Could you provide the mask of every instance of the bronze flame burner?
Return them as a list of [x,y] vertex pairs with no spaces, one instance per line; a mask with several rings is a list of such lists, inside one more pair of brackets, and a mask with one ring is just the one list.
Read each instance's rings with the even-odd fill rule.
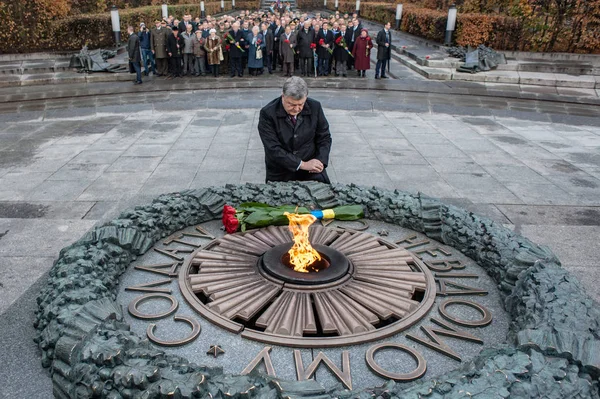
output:
[[309,268],[310,272],[306,273],[294,271],[293,266],[289,264],[289,256],[288,252],[294,243],[290,243],[281,244],[276,246],[264,253],[259,262],[259,267],[264,271],[270,275],[285,282],[301,285],[313,285],[329,283],[340,279],[348,273],[349,269],[349,261],[342,253],[330,247],[322,245],[312,245],[321,256],[322,260],[313,263]]

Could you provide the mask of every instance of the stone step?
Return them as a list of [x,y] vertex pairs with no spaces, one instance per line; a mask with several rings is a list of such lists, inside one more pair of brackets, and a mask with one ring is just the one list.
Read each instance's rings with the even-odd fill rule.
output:
[[0,62],[0,75],[19,75],[42,74],[69,71],[69,60],[62,59],[58,60],[39,60],[31,61],[9,62]]

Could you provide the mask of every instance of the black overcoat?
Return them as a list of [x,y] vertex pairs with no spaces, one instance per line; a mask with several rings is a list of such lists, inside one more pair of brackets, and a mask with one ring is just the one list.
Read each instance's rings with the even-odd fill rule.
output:
[[314,29],[309,29],[307,33],[303,27],[297,34],[297,52],[300,58],[313,58],[313,50],[309,46],[315,42],[315,33]]
[[316,180],[326,183],[330,183],[325,168],[321,174],[310,173],[302,170],[298,170],[301,161],[308,161],[312,159],[318,159],[327,168],[332,141],[328,122],[325,116],[321,105],[318,101],[308,98],[303,109],[297,117],[296,126],[293,125],[283,106],[281,96],[271,102],[261,109],[260,114],[258,128],[265,152],[266,176],[266,181],[293,181]]
[[315,39],[317,46],[317,54],[319,58],[327,59],[331,59],[331,54],[328,49],[324,47],[319,44],[321,39],[323,39],[325,44],[329,44],[329,50],[333,51],[334,47],[334,35],[332,31],[328,30],[326,34],[325,34],[324,30],[320,29]]
[[233,38],[234,42],[230,44],[229,40],[227,41],[230,46],[230,58],[242,58],[243,53],[234,43],[238,42],[241,48],[246,52],[245,45],[244,35],[243,36],[242,30],[237,30],[237,34],[233,29],[229,31],[229,35]]
[[141,61],[140,42],[139,37],[135,34],[131,34],[128,40],[127,47],[128,54],[130,62],[140,63]]
[[[377,33],[376,42],[378,46],[377,57],[378,60],[390,60],[391,58],[391,32],[389,36],[385,33],[385,29],[383,29]],[[388,48],[384,45],[389,42],[390,46]]]

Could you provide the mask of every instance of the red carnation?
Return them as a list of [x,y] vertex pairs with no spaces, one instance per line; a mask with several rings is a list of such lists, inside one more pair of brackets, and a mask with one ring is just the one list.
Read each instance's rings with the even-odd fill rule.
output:
[[285,38],[284,43],[289,44],[290,42],[287,38],[286,40]]
[[319,45],[324,45],[325,42],[324,39],[320,39],[319,41]]
[[316,49],[316,44],[315,43],[311,43],[310,46],[311,49]]
[[257,43],[259,46],[262,42],[262,40],[261,39],[257,39]]
[[339,45],[343,39],[343,38],[344,37],[340,36],[336,39],[335,43]]
[[226,51],[229,51],[230,50],[230,46],[228,43],[225,47]]
[[223,212],[222,221],[224,226],[227,233],[231,234],[235,233],[238,229],[239,225],[239,221],[236,217],[236,209],[228,205],[224,205]]

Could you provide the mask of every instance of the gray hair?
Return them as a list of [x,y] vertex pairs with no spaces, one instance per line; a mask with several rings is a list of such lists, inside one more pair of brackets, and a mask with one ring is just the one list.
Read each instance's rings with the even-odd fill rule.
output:
[[306,82],[301,78],[296,76],[292,76],[286,80],[283,86],[283,94],[284,96],[293,98],[295,100],[300,100],[306,98],[308,95],[308,88]]

